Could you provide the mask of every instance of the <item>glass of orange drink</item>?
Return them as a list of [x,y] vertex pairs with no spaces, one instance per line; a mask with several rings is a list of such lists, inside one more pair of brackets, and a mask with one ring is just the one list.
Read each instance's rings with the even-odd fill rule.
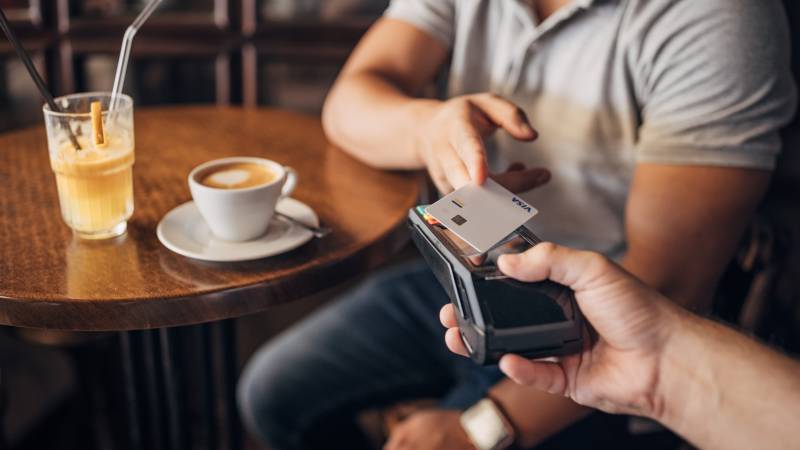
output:
[[51,167],[55,175],[62,219],[80,237],[86,239],[104,239],[118,236],[126,232],[127,222],[134,211],[132,169],[134,160],[133,100],[127,95],[118,95],[116,108],[109,113],[112,93],[79,93],[54,99],[62,111],[52,111],[47,105],[43,106]]

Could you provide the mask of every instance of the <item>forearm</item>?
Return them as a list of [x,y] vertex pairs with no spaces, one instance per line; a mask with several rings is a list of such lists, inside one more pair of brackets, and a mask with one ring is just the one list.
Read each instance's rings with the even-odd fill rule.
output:
[[[666,264],[654,260],[655,256],[664,254],[664,250],[648,248],[643,243],[638,243],[628,251],[622,260],[620,265],[633,275],[674,303],[692,311],[702,314],[707,313],[710,307],[716,286],[718,269],[710,264],[702,270],[695,270],[692,275],[684,274],[684,269],[677,264]],[[701,258],[707,253],[699,251],[695,258]]]
[[[706,314],[710,308],[716,287],[719,268],[706,267],[701,271],[697,270],[691,275],[684,273],[684,270],[673,265],[660,264],[653,261],[653,256],[662,253],[658,251],[650,252],[636,248],[626,254],[621,265],[632,274],[673,302],[691,311],[701,314]],[[697,257],[703,256],[699,251]]]
[[521,446],[527,448],[537,445],[546,439],[588,415],[592,410],[577,404],[563,396],[553,395],[537,389],[516,384],[507,378],[491,389],[490,396],[501,405],[518,434],[517,443]]
[[346,151],[366,163],[376,167],[391,169],[415,169],[424,167],[423,162],[416,150],[414,139],[418,128],[432,116],[433,110],[440,102],[435,100],[414,98],[409,96],[387,79],[376,73],[368,72],[360,72],[351,74],[344,74],[337,82],[326,101],[323,112],[323,124],[329,139]]
[[719,279],[733,255],[742,235],[770,180],[770,172],[764,171],[719,167],[678,166],[640,163],[636,168],[626,208],[626,237],[629,248],[622,265],[637,277],[678,304],[702,314],[710,309],[715,289]]
[[796,431],[800,421],[800,364],[722,325],[684,313],[680,325],[667,344],[660,370],[658,397],[664,408],[654,413],[655,417],[700,448],[709,449],[749,449],[753,448],[772,449],[789,448],[796,444]]

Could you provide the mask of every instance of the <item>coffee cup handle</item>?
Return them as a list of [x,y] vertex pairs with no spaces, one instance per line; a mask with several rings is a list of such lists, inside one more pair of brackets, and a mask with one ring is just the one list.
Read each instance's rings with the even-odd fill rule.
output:
[[296,187],[298,179],[297,171],[289,166],[284,167],[286,173],[283,186],[281,192],[281,198],[289,197],[292,194]]

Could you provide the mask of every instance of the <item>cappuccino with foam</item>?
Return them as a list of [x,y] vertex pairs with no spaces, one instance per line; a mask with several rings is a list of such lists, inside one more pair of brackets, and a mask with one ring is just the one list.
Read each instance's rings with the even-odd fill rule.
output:
[[197,179],[202,185],[213,188],[222,189],[239,189],[250,188],[271,183],[277,179],[278,175],[264,165],[256,163],[244,162],[232,162],[230,163],[217,165],[209,168],[202,173],[198,174]]

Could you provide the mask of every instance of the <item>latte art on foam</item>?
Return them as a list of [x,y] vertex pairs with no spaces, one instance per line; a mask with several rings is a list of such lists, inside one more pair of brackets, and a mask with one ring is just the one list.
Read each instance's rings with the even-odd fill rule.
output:
[[276,179],[277,175],[266,167],[262,165],[254,163],[230,163],[209,168],[203,173],[199,174],[197,178],[201,184],[209,187],[221,189],[239,189],[252,187],[270,183]]
[[231,170],[226,170],[214,173],[208,176],[204,182],[208,184],[212,184],[230,187],[238,185],[249,180],[250,176],[250,172],[239,169],[233,169]]

